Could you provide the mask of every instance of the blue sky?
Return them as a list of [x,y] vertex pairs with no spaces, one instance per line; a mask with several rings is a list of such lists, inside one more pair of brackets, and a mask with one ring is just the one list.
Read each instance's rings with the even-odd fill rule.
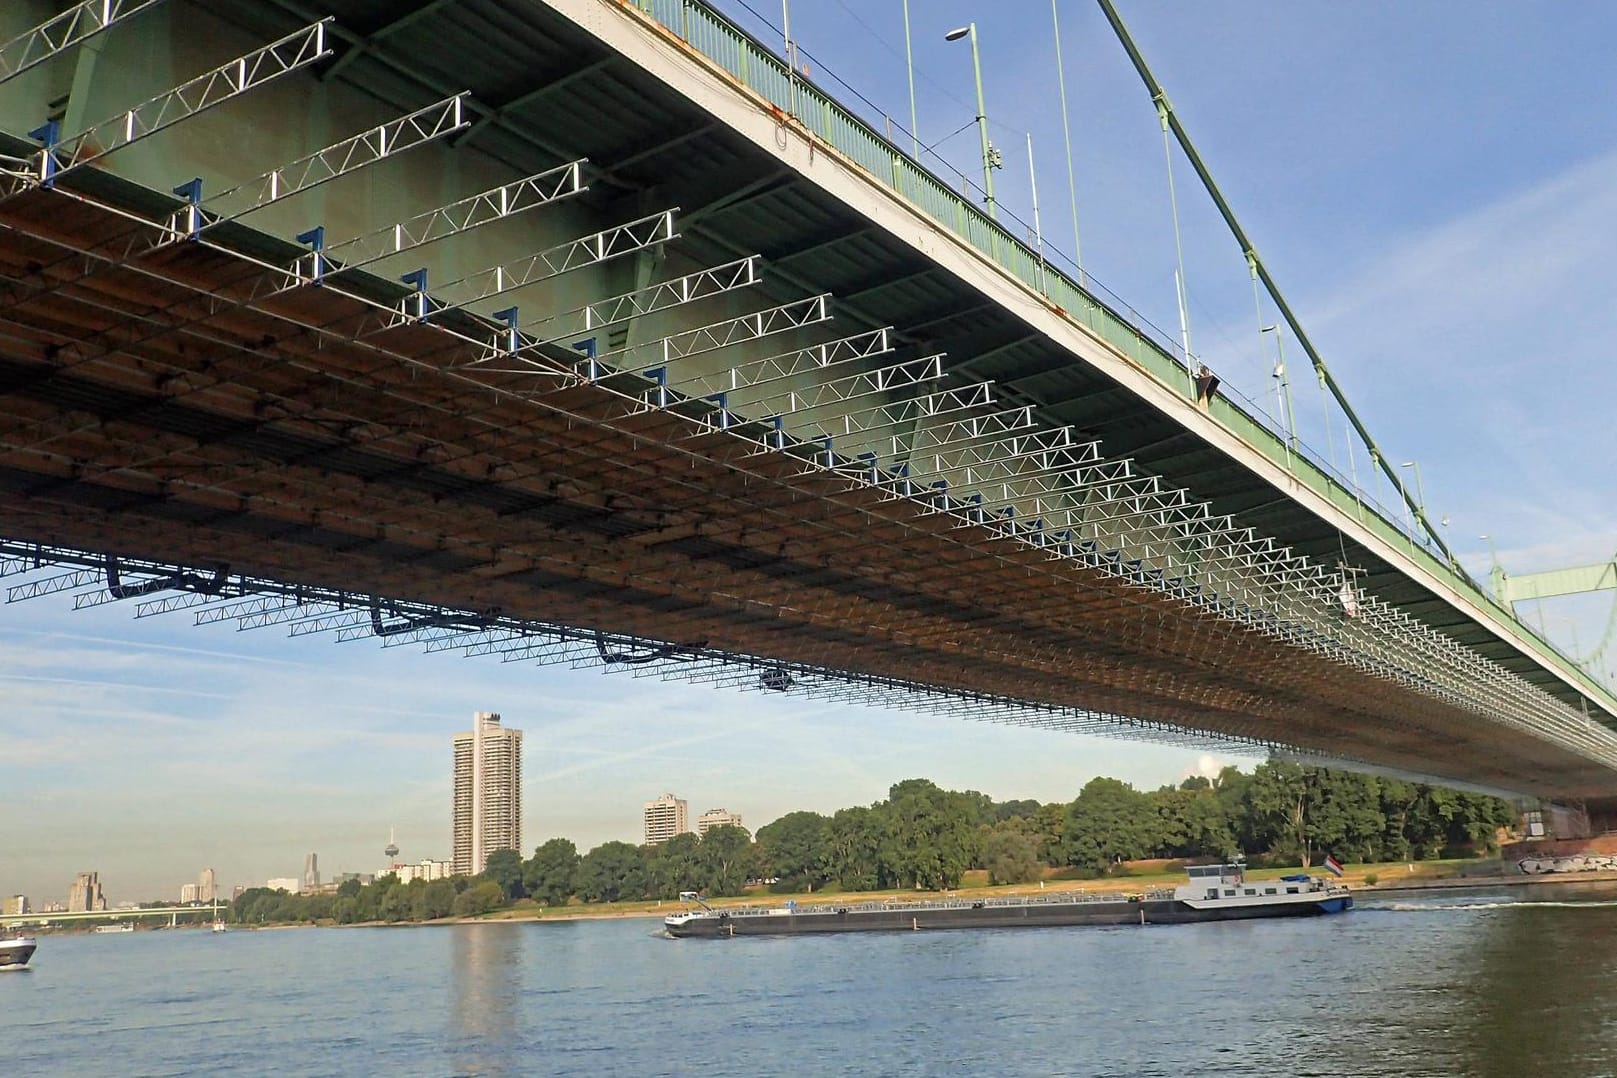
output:
[[[1605,53],[1617,33],[1617,8],[1591,4],[1545,11],[1519,5],[1230,3],[1125,3],[1123,14],[1228,197],[1352,400],[1393,460],[1419,460],[1428,506],[1473,570],[1486,571],[1488,533],[1507,569],[1525,571],[1606,559],[1617,547],[1616,310],[1610,280],[1617,233],[1617,73]],[[296,874],[312,849],[326,871],[375,869],[391,825],[407,859],[448,856],[450,736],[486,707],[526,732],[525,844],[563,833],[586,847],[611,838],[638,839],[640,802],[670,789],[700,810],[725,805],[755,827],[788,810],[872,802],[895,780],[918,775],[1002,797],[1069,798],[1097,772],[1155,786],[1198,766],[1197,752],[770,698],[645,679],[208,628],[43,600],[0,608],[0,783],[8,802],[0,891],[59,898],[75,870],[98,868],[113,899],[173,895],[206,864],[228,884]],[[1176,327],[1173,244],[1160,132],[1147,97],[1095,6],[1062,0],[1085,268],[1161,327]],[[975,17],[981,34],[988,110],[1008,166],[996,179],[1005,208],[1031,220],[1024,132],[1034,135],[1046,239],[1072,250],[1048,4],[912,0],[920,135],[931,143],[972,119],[970,50],[943,42],[943,31]],[[1234,389],[1266,403],[1272,390],[1244,264],[1184,162],[1176,160],[1194,345]],[[821,82],[829,69],[907,123],[900,0],[796,0],[793,28]],[[1545,604],[1549,634],[1587,648],[1603,628],[1609,601]],[[1313,383],[1293,359],[1301,434],[1324,455],[1343,450],[1340,424],[1327,428]],[[957,168],[975,170],[976,138],[966,130],[938,150]],[[777,4],[753,3],[778,24]]]

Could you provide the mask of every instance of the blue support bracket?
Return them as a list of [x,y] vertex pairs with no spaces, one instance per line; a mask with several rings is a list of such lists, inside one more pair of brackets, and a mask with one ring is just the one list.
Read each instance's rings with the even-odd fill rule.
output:
[[983,524],[986,518],[983,506],[984,499],[982,493],[974,493],[966,496],[965,503],[975,506],[969,517],[973,523]]
[[200,177],[195,177],[189,181],[172,189],[174,194],[185,199],[187,203],[186,214],[186,222],[187,240],[197,240],[200,232],[200,205],[203,181]]
[[933,503],[936,508],[946,511],[950,509],[950,500],[948,495],[949,485],[948,480],[938,480],[931,483],[931,488],[935,493]]
[[41,186],[46,189],[53,189],[58,165],[55,155],[55,150],[60,140],[61,124],[59,120],[51,119],[41,126],[29,132],[29,137],[41,142],[43,146],[41,169]]
[[835,457],[833,449],[834,440],[832,436],[823,436],[822,443],[825,456],[825,467],[835,467]]
[[776,450],[783,450],[785,442],[784,429],[784,417],[780,415],[768,417],[773,429],[772,437]]
[[665,409],[668,405],[667,382],[667,366],[645,370],[643,376],[651,379],[657,384],[657,407]]
[[416,292],[417,304],[416,316],[421,319],[425,319],[432,312],[432,303],[427,294],[428,278],[428,271],[426,267],[421,267],[416,270],[398,277],[402,282],[413,286]]
[[325,231],[323,226],[317,226],[296,235],[296,241],[309,246],[313,254],[313,268],[311,276],[312,283],[317,287],[321,286],[325,268],[323,255]]
[[880,470],[878,464],[878,456],[873,452],[864,452],[857,455],[857,459],[867,464],[869,468],[870,481],[873,485],[880,481]]
[[719,413],[719,430],[728,430],[730,414],[727,408],[728,393],[722,391],[714,394],[706,395],[703,399],[713,402],[717,405]]
[[913,494],[913,488],[910,479],[910,467],[908,462],[901,463],[893,474],[901,481],[899,488],[901,496],[908,497]]
[[518,325],[519,319],[519,307],[513,306],[494,312],[492,317],[506,324],[506,351],[512,353],[518,351],[519,339]]
[[585,355],[588,360],[588,381],[593,382],[599,378],[599,368],[596,360],[597,354],[597,338],[591,337],[571,344],[572,349]]

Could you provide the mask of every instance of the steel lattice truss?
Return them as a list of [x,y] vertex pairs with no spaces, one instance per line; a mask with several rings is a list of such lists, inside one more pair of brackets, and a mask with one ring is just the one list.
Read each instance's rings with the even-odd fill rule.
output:
[[836,329],[834,297],[812,294],[728,314],[768,273],[756,256],[677,272],[567,310],[521,310],[542,284],[678,244],[679,213],[671,207],[433,285],[429,265],[392,282],[365,267],[536,213],[585,192],[588,164],[577,160],[350,237],[249,235],[254,212],[464,128],[459,96],[407,114],[211,197],[195,182],[169,198],[88,177],[81,166],[321,57],[324,23],[316,23],[68,140],[42,128],[37,152],[10,157],[0,197],[0,422],[0,574],[15,576],[7,602],[71,592],[76,607],[129,602],[138,618],[160,614],[530,662],[601,666],[648,675],[1045,727],[1226,747],[1277,747],[1498,788],[1571,796],[1607,794],[1617,774],[1617,737],[1605,726],[1358,586],[1351,569],[1301,556],[1069,428],[1041,426],[1032,411],[951,374],[948,357],[896,348],[889,329]]

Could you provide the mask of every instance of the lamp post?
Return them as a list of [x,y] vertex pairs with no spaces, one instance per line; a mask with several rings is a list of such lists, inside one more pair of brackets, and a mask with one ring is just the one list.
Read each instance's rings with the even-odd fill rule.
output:
[[976,119],[979,129],[982,157],[985,200],[989,217],[997,222],[997,204],[994,192],[992,170],[999,166],[999,151],[992,146],[989,138],[981,72],[977,30],[974,22],[964,27],[953,29],[946,33],[945,40],[953,42],[969,36],[971,47],[976,91],[977,109]]
[[1490,579],[1495,599],[1507,605],[1514,615],[1514,608],[1513,604],[1506,603],[1504,581],[1505,575],[1498,558],[1496,547],[1490,535],[1484,534],[1478,537],[1486,543],[1490,557]]
[[1294,454],[1299,452],[1296,431],[1296,422],[1289,381],[1289,377],[1285,364],[1283,346],[1284,333],[1278,324],[1263,327],[1262,333],[1274,332],[1277,343],[1277,361],[1272,371],[1272,375],[1276,380],[1280,397],[1279,406],[1281,414],[1279,418],[1285,424],[1289,452]]

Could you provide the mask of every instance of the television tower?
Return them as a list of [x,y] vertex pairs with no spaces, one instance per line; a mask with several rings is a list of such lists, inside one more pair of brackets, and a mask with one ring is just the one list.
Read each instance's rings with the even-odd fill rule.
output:
[[390,835],[388,844],[384,850],[384,855],[388,858],[390,863],[398,856],[399,849],[394,838],[394,829],[390,826]]

